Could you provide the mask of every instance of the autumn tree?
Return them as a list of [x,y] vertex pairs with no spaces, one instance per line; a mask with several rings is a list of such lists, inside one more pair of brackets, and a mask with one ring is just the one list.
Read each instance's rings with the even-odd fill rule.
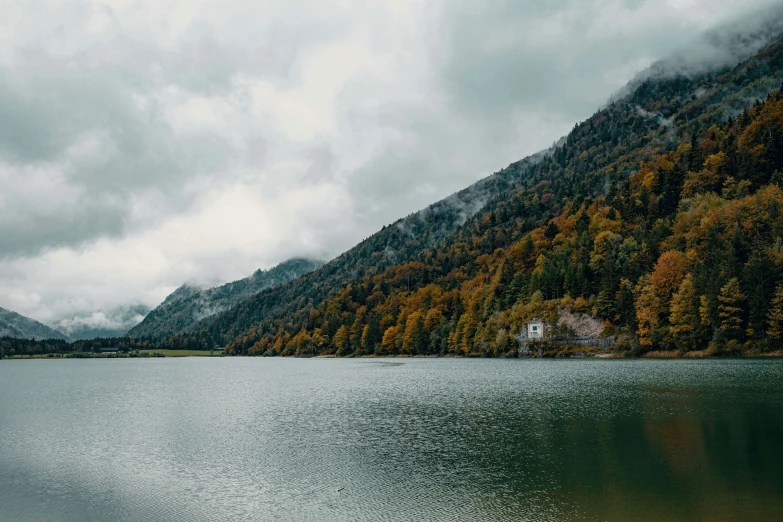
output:
[[390,354],[395,353],[398,334],[398,328],[395,326],[391,326],[387,328],[383,335],[381,345],[381,349],[378,355],[386,355]]
[[662,254],[659,258],[649,278],[650,282],[658,293],[659,298],[663,304],[667,304],[673,294],[677,291],[688,272],[688,262],[686,257],[681,251],[671,250]]
[[343,355],[343,351],[349,344],[350,332],[348,328],[343,324],[337,331],[334,336],[332,340],[333,344],[337,349],[338,354]]

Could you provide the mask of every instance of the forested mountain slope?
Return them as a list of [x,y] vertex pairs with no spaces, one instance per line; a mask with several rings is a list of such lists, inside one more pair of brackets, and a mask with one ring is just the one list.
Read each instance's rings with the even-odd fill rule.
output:
[[258,270],[249,277],[216,287],[204,289],[188,284],[182,285],[165,299],[163,303],[147,314],[143,321],[130,330],[129,337],[161,338],[190,331],[199,321],[228,309],[260,291],[289,282],[322,266],[324,262],[308,259],[290,259],[266,271]]
[[[229,341],[229,353],[336,354],[443,353],[496,355],[510,349],[523,321],[532,314],[551,314],[558,306],[589,311],[606,319],[607,332],[621,335],[621,345],[637,351],[674,346],[736,350],[741,346],[764,346],[779,333],[770,318],[778,303],[783,308],[783,289],[777,301],[773,300],[783,241],[783,196],[778,185],[783,164],[783,115],[778,90],[762,105],[757,104],[783,82],[783,47],[779,38],[753,57],[731,69],[690,76],[665,77],[643,82],[633,91],[575,127],[563,144],[534,161],[517,162],[485,181],[487,203],[452,234],[426,235],[428,242],[410,236],[411,249],[399,248],[411,261],[390,266],[382,261],[385,230],[310,276],[260,294],[203,325],[193,340]],[[405,225],[429,224],[424,216]],[[348,276],[356,278],[351,284],[341,284]],[[406,226],[390,227],[402,234]]]
[[11,337],[23,339],[34,339],[38,340],[47,339],[64,339],[67,337],[62,333],[39,322],[21,315],[15,312],[0,308],[0,337]]

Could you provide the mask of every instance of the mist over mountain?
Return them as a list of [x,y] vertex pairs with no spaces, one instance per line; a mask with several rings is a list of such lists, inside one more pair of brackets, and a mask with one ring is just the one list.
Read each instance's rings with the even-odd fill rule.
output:
[[66,335],[69,340],[81,340],[99,338],[109,338],[123,336],[129,330],[141,322],[151,309],[144,305],[128,305],[105,311],[95,311],[61,319],[54,323],[55,327]]
[[61,332],[32,319],[23,316],[15,312],[0,308],[0,337],[10,337],[24,339],[34,339],[38,340],[51,339],[66,339],[67,336]]
[[612,101],[628,95],[646,81],[680,77],[692,77],[731,68],[761,50],[783,32],[783,5],[776,5],[759,10],[697,36],[686,46],[666,57],[655,62],[644,70],[639,72],[621,89],[612,97]]
[[159,338],[191,331],[198,322],[228,309],[256,293],[288,282],[321,267],[324,263],[318,260],[297,258],[286,261],[268,270],[258,270],[246,278],[212,288],[202,288],[195,284],[185,283],[178,288],[157,307],[146,315],[141,323],[132,327],[128,333],[132,337],[144,337]]

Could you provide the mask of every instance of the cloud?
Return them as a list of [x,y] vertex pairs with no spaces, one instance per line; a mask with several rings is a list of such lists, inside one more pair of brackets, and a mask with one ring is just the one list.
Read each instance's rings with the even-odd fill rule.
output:
[[91,338],[97,336],[106,337],[122,335],[143,320],[149,309],[142,306],[123,306],[109,311],[101,310],[86,314],[78,315],[60,320],[55,323],[57,330],[67,335],[70,339]]
[[269,1],[34,0],[4,6],[0,30],[0,305],[48,322],[137,303],[154,306],[183,281],[233,280],[296,255],[335,256],[384,225],[451,193],[512,162],[546,147],[595,110],[637,73],[659,59],[694,42],[697,34],[776,3],[764,0],[623,0],[528,2],[493,0],[488,2],[403,0],[367,3],[354,0],[277,2]]

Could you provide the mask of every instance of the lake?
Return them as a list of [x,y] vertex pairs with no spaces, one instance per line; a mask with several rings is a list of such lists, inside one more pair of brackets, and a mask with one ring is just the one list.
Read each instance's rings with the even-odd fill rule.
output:
[[322,520],[775,520],[783,515],[783,360],[554,360],[179,358],[0,361],[0,520],[119,521]]

